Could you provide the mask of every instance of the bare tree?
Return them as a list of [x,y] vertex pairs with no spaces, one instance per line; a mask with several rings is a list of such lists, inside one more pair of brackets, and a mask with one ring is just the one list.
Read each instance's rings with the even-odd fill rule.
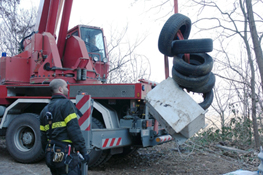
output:
[[[262,33],[259,37],[259,33],[257,31],[256,24],[254,16],[253,8],[251,0],[246,0],[245,2],[247,11],[246,12],[244,6],[242,6],[242,10],[243,14],[246,18],[246,20],[249,24],[250,32],[252,39],[253,43],[254,51],[259,69],[261,78],[261,85],[263,90],[263,60],[262,49],[260,44],[263,36],[263,34]],[[240,0],[240,5],[242,1]],[[258,0],[256,3],[259,2]],[[260,16],[259,17],[262,19]]]
[[30,34],[30,33],[33,29],[35,20],[36,12],[36,11],[32,6],[32,9],[30,10],[19,9],[20,0],[1,0],[0,3],[0,24],[1,22],[0,31],[0,47],[1,51],[6,52],[8,56],[13,56],[19,53],[19,49],[21,40],[26,36]]
[[124,37],[128,29],[128,25],[121,31],[112,28],[111,32],[108,46],[110,63],[111,63],[107,82],[110,83],[133,83],[138,81],[138,79],[143,78],[148,79],[150,76],[150,63],[147,57],[143,55],[137,54],[136,53],[136,49],[145,39],[145,37],[141,38],[137,38],[132,42],[128,40],[124,40]]
[[[222,61],[228,64],[224,65],[229,67],[241,77],[238,80],[244,84],[248,84],[244,87],[240,89],[247,90],[244,94],[249,94],[249,98],[251,99],[250,108],[252,116],[253,124],[253,128],[255,141],[255,145],[258,149],[260,142],[259,144],[259,139],[257,119],[257,115],[256,86],[256,75],[255,73],[258,67],[259,69],[261,78],[263,75],[261,72],[261,62],[263,61],[262,54],[262,50],[259,45],[260,39],[257,32],[255,27],[257,23],[252,16],[253,16],[251,1],[232,1],[233,5],[231,9],[225,9],[224,10],[225,6],[220,6],[217,2],[213,1],[199,1],[191,0],[195,5],[199,6],[199,10],[198,14],[199,19],[194,22],[195,27],[199,28],[199,32],[204,31],[212,30],[217,31],[218,34],[215,39],[219,39],[224,40],[225,45],[229,41],[237,39],[235,38],[240,38],[243,44],[241,45],[245,48],[247,61],[248,63],[250,72],[248,77],[245,71],[248,69],[237,69],[231,65],[228,58],[228,62]],[[207,16],[204,12],[208,9],[213,10],[214,14]],[[209,20],[209,23],[214,25],[210,27],[203,25],[206,21],[206,24]],[[251,43],[251,38],[247,35],[250,33],[253,39],[253,46]],[[254,64],[254,57],[256,57],[257,65]],[[252,50],[255,50],[255,55],[253,55]],[[235,86],[236,91],[240,86]],[[198,26],[198,22],[202,24],[202,26]],[[235,57],[231,56],[231,59],[235,59]],[[232,51],[227,51],[223,51],[229,53]],[[245,101],[247,106],[247,100],[243,100]],[[238,79],[234,78],[233,81]],[[256,47],[258,53],[256,53]],[[240,97],[240,94],[236,94]],[[239,63],[236,61],[237,65]]]

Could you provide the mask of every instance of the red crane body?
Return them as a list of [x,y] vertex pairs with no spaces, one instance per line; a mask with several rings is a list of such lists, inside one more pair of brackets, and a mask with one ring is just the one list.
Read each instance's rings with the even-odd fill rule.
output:
[[[68,32],[68,27],[71,9],[73,0],[65,0],[62,14],[59,34],[57,44],[55,33],[63,1],[53,0],[46,0],[42,2],[43,6],[41,15],[39,19],[36,33],[29,39],[25,39],[23,42],[23,52],[13,57],[1,57],[1,70],[0,74],[1,78],[1,84],[42,84],[50,82],[53,78],[60,78],[64,79],[71,84],[89,84],[100,83],[106,80],[109,67],[109,63],[108,56],[104,39],[103,30],[99,28],[87,26],[77,26]],[[83,42],[85,35],[89,35],[89,37],[96,37],[100,45],[100,50],[87,52],[89,41]],[[87,30],[82,30],[82,28],[86,28]],[[94,35],[100,35],[99,38]]]

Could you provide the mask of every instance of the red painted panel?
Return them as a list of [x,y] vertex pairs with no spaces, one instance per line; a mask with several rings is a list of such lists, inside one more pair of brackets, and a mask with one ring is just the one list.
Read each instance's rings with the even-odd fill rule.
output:
[[135,85],[135,98],[137,99],[141,99],[141,97],[142,93],[141,95],[142,89],[142,84],[138,83],[136,84]]
[[32,39],[34,43],[34,48],[31,50],[35,51],[39,51],[42,50],[42,38],[43,38],[42,34],[36,33],[38,34],[34,34],[32,37]]
[[7,91],[6,86],[2,85],[0,85],[0,99],[5,98],[7,95]]
[[62,67],[60,58],[57,47],[56,42],[54,36],[53,36],[49,33],[45,33],[43,34],[44,40],[44,50],[48,52],[48,54],[52,53],[52,62],[49,63],[54,63],[50,65],[57,67]]
[[79,58],[85,58],[89,59],[88,53],[83,40],[76,36],[71,36],[67,41],[65,51],[63,62],[63,66],[67,68],[77,68],[73,66],[80,62]]
[[1,59],[0,66],[1,72],[0,70],[1,81],[2,85],[4,82],[5,84],[12,83],[29,83],[30,71],[29,67],[30,65],[28,59],[28,57],[17,57],[20,56],[27,56],[27,53],[23,52],[15,57],[2,57]]

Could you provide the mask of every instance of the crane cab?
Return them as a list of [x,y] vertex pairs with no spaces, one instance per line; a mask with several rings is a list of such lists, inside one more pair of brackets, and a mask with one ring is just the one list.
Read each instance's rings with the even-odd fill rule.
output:
[[[78,49],[82,52],[86,52],[87,50],[88,56],[92,61],[95,68],[96,73],[98,73],[102,82],[106,81],[109,67],[109,62],[106,44],[104,33],[102,28],[95,27],[91,26],[82,25],[78,25],[68,31],[66,45],[63,57],[62,56],[63,67],[68,67],[72,66],[72,62],[69,60],[72,60],[72,53],[74,53],[75,57],[77,56],[75,51],[71,51],[74,50]],[[74,48],[76,47],[76,42],[78,46],[78,48]],[[87,54],[82,54],[85,55]]]

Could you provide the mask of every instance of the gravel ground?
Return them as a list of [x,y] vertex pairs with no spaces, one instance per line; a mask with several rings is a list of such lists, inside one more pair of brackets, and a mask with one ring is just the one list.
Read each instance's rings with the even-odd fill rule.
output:
[[[256,170],[256,167],[249,167],[235,161],[231,160],[224,159],[218,155],[204,152],[196,151],[189,151],[184,153],[180,153],[176,151],[175,146],[173,142],[168,143],[150,148],[139,149],[135,154],[128,156],[124,159],[120,159],[115,157],[111,158],[105,165],[95,168],[89,170],[87,174],[92,175],[154,175],[172,175],[176,174],[181,175],[206,175],[204,174],[215,175],[222,174],[240,169]],[[0,139],[0,175],[26,175],[30,174],[35,175],[46,175],[50,174],[49,170],[43,161],[33,164],[22,164],[14,161],[12,157],[9,154],[6,147],[4,139]]]

